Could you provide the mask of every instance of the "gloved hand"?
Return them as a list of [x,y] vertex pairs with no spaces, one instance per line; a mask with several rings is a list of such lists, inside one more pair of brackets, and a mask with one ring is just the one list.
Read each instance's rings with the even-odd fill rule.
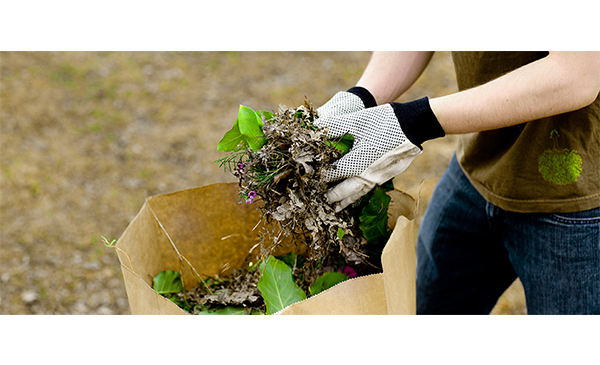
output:
[[325,104],[316,110],[319,118],[342,115],[359,111],[368,108],[373,107],[377,105],[374,97],[366,88],[356,86],[346,91],[341,91],[337,93]]
[[394,102],[343,115],[322,117],[316,120],[314,124],[318,127],[327,129],[327,137],[332,138],[341,137],[347,133],[355,138],[352,149],[334,164],[336,168],[329,170],[326,176],[327,182],[347,178],[328,192],[328,200],[332,203],[339,202],[336,208],[337,212],[351,204],[370,191],[376,185],[382,184],[405,170],[416,157],[422,153],[421,143],[427,140],[444,136],[445,133],[430,107],[427,97],[406,103],[398,103]]

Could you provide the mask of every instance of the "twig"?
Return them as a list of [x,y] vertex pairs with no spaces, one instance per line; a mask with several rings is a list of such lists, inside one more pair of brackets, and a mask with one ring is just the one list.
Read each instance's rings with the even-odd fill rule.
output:
[[103,243],[106,247],[113,248],[121,252],[125,255],[129,262],[131,270],[135,273],[133,266],[129,257],[126,252],[121,249],[115,245],[116,240],[114,238],[110,243],[103,235],[99,236],[103,239]]

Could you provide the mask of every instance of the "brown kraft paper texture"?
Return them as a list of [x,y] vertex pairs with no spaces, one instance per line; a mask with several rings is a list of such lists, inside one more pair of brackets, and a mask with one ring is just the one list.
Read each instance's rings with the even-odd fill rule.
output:
[[[254,204],[238,204],[238,185],[234,183],[218,183],[211,185],[150,197],[119,239],[116,246],[124,277],[125,285],[132,314],[188,314],[152,289],[153,276],[167,269],[181,272],[185,288],[192,288],[199,283],[198,276],[206,277],[218,275],[225,278],[233,269],[241,267],[257,256],[259,239],[256,232],[261,213]],[[305,300],[289,306],[276,314],[343,315],[416,314],[415,277],[415,223],[413,219],[415,200],[408,195],[394,190],[388,212],[393,232],[382,253],[383,273],[353,278]],[[291,251],[301,253],[304,249],[285,242],[276,254],[282,255]]]

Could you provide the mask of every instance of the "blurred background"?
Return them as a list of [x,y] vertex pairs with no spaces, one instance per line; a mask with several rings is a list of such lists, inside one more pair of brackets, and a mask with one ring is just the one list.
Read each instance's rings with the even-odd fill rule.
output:
[[[337,92],[355,85],[371,55],[367,52],[0,52],[0,132],[1,136],[0,183],[0,314],[129,314],[128,301],[116,252],[102,244],[101,235],[110,240],[118,238],[149,196],[220,182],[235,182],[235,178],[219,169],[214,161],[226,155],[216,151],[216,144],[235,121],[240,103],[254,109],[277,110],[279,104],[294,106],[302,104],[306,96],[317,108]],[[420,199],[419,222],[435,185],[448,165],[456,143],[454,135],[424,143],[424,152],[395,182],[397,187]],[[423,76],[399,101],[443,95],[457,91],[450,52],[437,52]],[[493,314],[526,314],[522,287],[518,280],[503,295],[494,309]]]

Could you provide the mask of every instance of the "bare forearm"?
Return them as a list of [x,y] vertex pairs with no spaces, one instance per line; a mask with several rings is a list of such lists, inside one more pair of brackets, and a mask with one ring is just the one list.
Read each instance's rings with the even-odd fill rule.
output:
[[596,98],[600,89],[600,52],[555,52],[542,59],[522,67],[486,84],[467,90],[446,96],[429,100],[431,107],[446,134],[467,133],[501,128],[574,110],[587,106]]
[[376,100],[379,105],[395,100],[405,92],[416,80],[421,74],[431,59],[433,52],[374,52],[362,76],[356,86],[361,86],[369,90]]

